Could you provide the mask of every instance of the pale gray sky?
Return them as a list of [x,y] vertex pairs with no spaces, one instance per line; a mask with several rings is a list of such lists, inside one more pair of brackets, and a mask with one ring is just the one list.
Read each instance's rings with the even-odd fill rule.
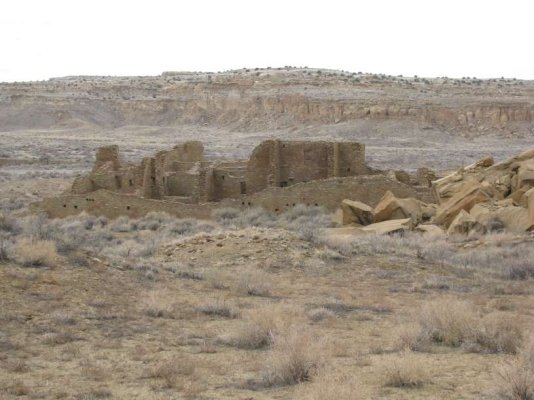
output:
[[382,0],[350,1],[278,0],[258,1],[252,0],[128,1],[104,0],[2,0],[0,7],[0,81],[39,80],[55,76],[76,75],[153,75],[169,70],[191,70],[214,71],[245,67],[307,66],[377,73],[429,76],[512,77],[534,79],[534,0],[485,1],[465,0]]

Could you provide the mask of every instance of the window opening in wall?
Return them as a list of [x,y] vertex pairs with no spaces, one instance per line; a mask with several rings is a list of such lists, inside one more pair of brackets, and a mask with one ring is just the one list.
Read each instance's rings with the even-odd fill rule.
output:
[[245,202],[243,200],[242,205],[245,205]]
[[156,181],[156,179],[153,175],[151,178],[152,183],[155,183]]
[[347,167],[347,172],[350,172],[351,171],[350,166],[348,169]]
[[131,179],[129,179],[129,186],[133,186],[133,180]]
[[66,208],[68,206],[65,204],[63,204],[63,207]]
[[275,212],[278,212],[280,210],[277,208],[276,207]]
[[280,183],[280,187],[286,187],[288,186],[288,182],[286,181],[281,181]]
[[223,174],[221,177],[222,180],[225,180],[225,176]]
[[250,202],[248,202],[248,206],[251,206],[253,204]]
[[318,205],[318,203],[313,204],[317,207]]
[[125,209],[130,210],[130,206],[129,205],[125,207],[127,208]]
[[246,182],[240,182],[240,193],[242,194],[246,194]]
[[74,208],[77,209],[79,207],[76,205],[74,205]]

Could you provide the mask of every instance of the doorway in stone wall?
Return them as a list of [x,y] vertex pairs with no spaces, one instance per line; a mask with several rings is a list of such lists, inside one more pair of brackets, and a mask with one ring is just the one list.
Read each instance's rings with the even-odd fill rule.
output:
[[240,182],[240,193],[243,194],[241,195],[246,194],[246,182]]

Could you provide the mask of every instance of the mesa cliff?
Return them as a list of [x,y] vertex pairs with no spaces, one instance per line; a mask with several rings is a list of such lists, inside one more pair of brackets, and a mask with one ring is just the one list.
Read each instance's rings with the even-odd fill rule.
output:
[[24,129],[87,126],[110,128],[133,125],[173,127],[182,124],[196,124],[251,131],[327,125],[362,120],[366,120],[372,123],[409,121],[424,129],[432,128],[467,137],[481,136],[486,134],[527,137],[533,135],[532,121],[534,116],[534,82],[503,78],[486,80],[471,78],[456,79],[444,78],[426,79],[414,77],[399,77],[303,68],[288,68],[279,69],[246,69],[215,73],[190,73],[170,72],[151,77],[68,77],[39,82],[11,83],[0,83],[0,131]]

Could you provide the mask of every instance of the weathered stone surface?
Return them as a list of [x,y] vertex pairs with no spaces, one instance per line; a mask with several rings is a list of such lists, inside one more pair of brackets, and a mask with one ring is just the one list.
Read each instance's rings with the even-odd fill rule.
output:
[[423,217],[423,211],[422,213],[420,202],[413,198],[398,199],[392,192],[388,190],[376,206],[374,210],[375,218],[374,217],[375,222],[380,222],[389,220],[411,218],[416,223],[420,222]]
[[435,198],[438,204],[442,204],[459,192],[464,190],[466,186],[471,186],[473,183],[482,181],[483,178],[482,171],[494,164],[494,161],[492,157],[486,157],[466,167],[460,169],[449,175],[437,180],[432,183],[432,190]]
[[464,210],[460,210],[450,225],[447,231],[447,235],[462,234],[469,234],[473,232],[477,232],[484,233],[485,229],[474,217]]
[[463,210],[469,212],[475,204],[489,201],[490,197],[482,187],[482,185],[476,183],[472,185],[464,187],[461,191],[457,193],[445,203],[439,207],[436,215],[433,221],[435,224],[449,226],[455,217]]
[[353,224],[368,225],[374,222],[374,214],[373,209],[369,206],[361,202],[347,199],[344,199],[341,204],[342,215],[341,222],[342,225]]
[[422,219],[423,221],[427,221],[431,219],[436,215],[438,207],[436,204],[429,203],[425,203],[421,201],[419,203],[421,208],[422,214]]
[[529,229],[528,214],[528,210],[522,207],[513,205],[511,202],[502,201],[494,204],[484,203],[477,204],[471,209],[470,214],[475,220],[485,227],[487,231],[498,230],[505,230],[511,232],[519,233],[524,232]]
[[534,188],[531,189],[525,193],[525,196],[527,200],[528,210],[528,221],[527,226],[528,224],[527,230],[529,231],[533,231],[534,229]]
[[412,230],[413,228],[413,222],[411,218],[406,218],[404,219],[395,219],[376,223],[359,228],[362,232],[366,233],[379,234],[387,234],[405,231]]
[[432,235],[441,235],[445,233],[445,231],[440,227],[434,224],[419,224],[418,226],[413,229],[417,231]]

